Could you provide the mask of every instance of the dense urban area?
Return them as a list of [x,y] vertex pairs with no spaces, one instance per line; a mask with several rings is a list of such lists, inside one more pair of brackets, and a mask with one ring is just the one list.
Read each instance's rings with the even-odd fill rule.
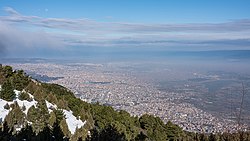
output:
[[[98,102],[102,104],[111,106],[116,109],[128,111],[131,115],[140,116],[146,113],[160,117],[164,122],[171,121],[177,124],[185,130],[187,131],[211,133],[216,132],[227,132],[225,131],[233,132],[240,129],[247,130],[247,124],[239,123],[235,119],[225,118],[222,117],[198,107],[194,104],[187,101],[192,98],[197,93],[188,90],[180,92],[177,88],[176,91],[163,91],[158,89],[154,85],[136,77],[134,74],[129,71],[118,71],[114,69],[112,64],[102,64],[80,63],[59,64],[53,63],[43,63],[10,63],[16,69],[23,69],[35,78],[46,82],[59,84],[65,86],[75,93],[76,96],[87,102],[92,103]],[[191,87],[186,84],[182,89],[187,89]],[[214,80],[218,78],[213,76],[212,76]]]

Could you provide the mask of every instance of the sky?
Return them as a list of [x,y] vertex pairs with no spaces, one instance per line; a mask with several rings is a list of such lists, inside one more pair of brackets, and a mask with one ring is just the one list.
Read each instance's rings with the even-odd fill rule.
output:
[[250,0],[122,0],[76,0],[72,1],[68,0],[38,0],[34,1],[22,0],[0,0],[0,53],[1,57],[17,57],[28,56],[32,57],[71,56],[79,55],[98,51],[106,52],[129,51],[159,50],[170,51],[195,51],[218,50],[250,50]]

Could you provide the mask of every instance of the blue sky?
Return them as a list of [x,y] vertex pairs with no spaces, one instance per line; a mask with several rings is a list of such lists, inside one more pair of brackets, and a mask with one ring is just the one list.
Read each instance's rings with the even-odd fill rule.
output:
[[[112,21],[129,22],[152,23],[194,23],[201,22],[199,23],[210,22],[225,22],[229,20],[242,19],[250,19],[250,0],[118,0],[76,0],[72,1],[68,0],[41,0],[31,1],[25,0],[21,1],[15,0],[1,0],[0,5],[2,7],[11,7],[21,13],[25,15],[33,15],[45,17],[64,18],[87,18],[92,19],[98,21]],[[1,15],[5,12],[1,11]]]
[[159,50],[201,50],[250,50],[250,0],[149,0],[77,0],[73,1],[67,0],[43,0],[29,1],[25,0],[21,1],[17,0],[0,0],[0,47],[0,54],[8,56],[16,55],[19,52],[41,56],[49,52],[70,52],[74,54],[74,51],[85,50],[96,47],[105,49],[110,48],[132,48]]

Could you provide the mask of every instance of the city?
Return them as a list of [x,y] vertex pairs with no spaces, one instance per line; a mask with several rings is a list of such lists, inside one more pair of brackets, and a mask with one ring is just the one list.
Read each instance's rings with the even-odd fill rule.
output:
[[233,132],[242,129],[246,129],[248,128],[246,124],[238,125],[236,120],[232,120],[228,118],[224,118],[220,116],[217,116],[199,108],[194,104],[185,101],[186,99],[190,99],[197,94],[191,91],[186,91],[180,92],[177,90],[174,92],[166,92],[158,90],[155,86],[139,79],[133,74],[128,71],[115,71],[113,64],[102,64],[80,63],[61,64],[51,63],[14,63],[10,64],[16,69],[22,69],[31,73],[36,74],[36,76],[51,78],[48,82],[62,85],[68,88],[75,93],[76,96],[87,102],[92,103],[98,102],[102,104],[111,106],[118,110],[125,110],[135,116],[140,116],[146,113],[160,117],[165,122],[171,121],[177,124],[185,130],[189,131],[198,132],[214,133],[215,132]]

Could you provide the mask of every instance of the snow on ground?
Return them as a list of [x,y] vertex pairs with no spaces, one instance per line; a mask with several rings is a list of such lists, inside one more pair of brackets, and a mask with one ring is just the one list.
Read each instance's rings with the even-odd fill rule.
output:
[[[76,128],[80,128],[85,125],[86,121],[83,122],[83,121],[79,119],[78,121],[77,118],[74,116],[72,111],[64,110],[63,111],[65,116],[69,131],[72,133],[70,134],[74,134],[76,129]],[[46,100],[46,105],[49,111],[49,113],[52,112],[53,107],[55,109],[57,109],[57,105],[55,105],[51,103]]]
[[4,105],[5,107],[6,103],[9,103],[7,101],[0,99],[0,121],[3,122],[5,117],[6,117],[11,109],[7,110],[8,109],[4,109]]
[[67,124],[68,124],[68,128],[72,135],[73,133],[74,135],[76,128],[80,128],[85,125],[86,121],[85,119],[84,123],[82,120],[79,119],[78,121],[77,118],[73,115],[72,111],[63,110],[65,115]]
[[[14,91],[16,95],[16,99],[18,99],[19,95],[20,95],[21,91],[15,90]],[[29,93],[28,92],[29,97],[33,99],[34,99],[34,96]],[[26,92],[24,89],[22,92]]]
[[22,106],[25,106],[25,111],[23,111],[27,116],[28,110],[29,108],[34,105],[36,108],[36,106],[38,102],[34,100],[30,102],[26,100],[22,101],[18,99],[16,99],[17,102],[20,108],[22,108]]
[[[38,102],[34,100],[34,99],[33,95],[29,94],[29,95],[33,100],[32,101],[22,100],[18,99],[19,94],[22,92],[15,90],[14,91],[16,94],[16,98],[17,96],[16,100],[20,108],[22,108],[22,106],[23,106],[27,107],[25,109],[25,111],[23,111],[27,116],[28,109],[32,106],[33,106],[34,104],[35,108]],[[13,101],[12,103],[14,103]]]
[[[14,91],[16,95],[16,99],[10,102],[6,101],[7,100],[0,99],[0,121],[4,121],[5,118],[11,110],[11,107],[9,110],[5,109],[4,110],[4,106],[8,103],[10,105],[14,103],[16,101],[20,107],[21,109],[23,105],[24,106],[26,107],[24,112],[27,116],[28,109],[32,106],[33,106],[34,104],[35,108],[38,102],[34,100],[34,99],[33,95],[29,94],[32,99],[33,99],[32,101],[22,100],[18,99],[18,97],[21,92],[16,90],[14,90]],[[86,120],[83,122],[80,118],[79,120],[74,116],[72,111],[63,110],[65,116],[69,131],[72,133],[70,134],[74,134],[76,129],[79,128],[80,128],[86,124]],[[52,110],[53,108],[57,109],[57,105],[51,103],[47,101],[46,100],[46,105],[49,111],[49,113],[53,111]]]
[[47,108],[48,108],[49,113],[50,113],[54,110],[51,109],[57,109],[57,105],[55,105],[51,103],[46,100],[45,100]]
[[[34,104],[35,108],[38,102],[33,99],[32,101],[22,100],[18,99],[18,97],[21,92],[16,90],[14,90],[14,91],[16,95],[16,99],[13,101],[8,102],[8,101],[1,99],[0,100],[0,120],[1,118],[3,122],[4,120],[4,119],[11,110],[11,107],[9,110],[5,109],[4,110],[4,106],[8,103],[8,105],[10,105],[14,103],[16,101],[21,109],[23,105],[26,108],[24,112],[23,110],[23,112],[27,115],[28,109],[32,106],[33,106]],[[34,97],[30,94],[29,94],[32,99]]]

